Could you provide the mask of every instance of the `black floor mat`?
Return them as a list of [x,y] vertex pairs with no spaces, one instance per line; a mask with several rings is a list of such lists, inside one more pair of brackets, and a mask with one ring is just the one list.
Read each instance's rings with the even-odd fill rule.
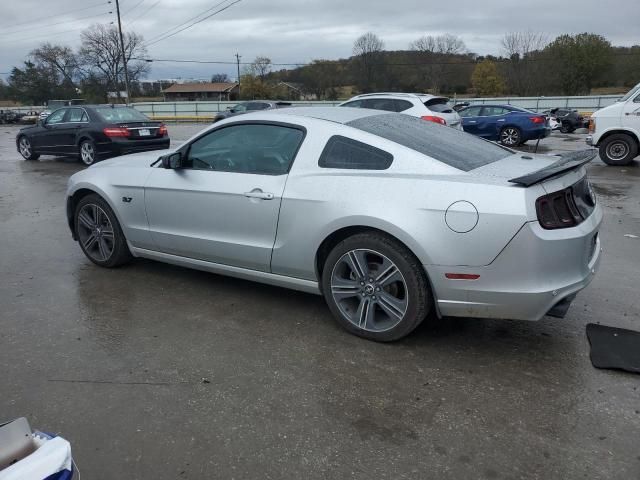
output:
[[629,372],[640,373],[640,332],[591,323],[586,326],[586,332],[591,347],[590,356],[591,361],[594,367],[599,368],[624,370]]

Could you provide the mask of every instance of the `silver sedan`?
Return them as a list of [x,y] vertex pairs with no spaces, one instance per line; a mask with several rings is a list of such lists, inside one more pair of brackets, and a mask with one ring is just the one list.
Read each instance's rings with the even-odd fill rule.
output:
[[411,332],[429,315],[537,320],[547,314],[563,317],[574,295],[591,281],[599,263],[601,249],[598,231],[603,215],[587,179],[584,164],[595,156],[590,151],[558,156],[520,154],[453,129],[402,114],[363,109],[315,107],[252,113],[221,121],[195,135],[180,147],[161,156],[151,153],[130,155],[101,162],[72,176],[68,184],[67,213],[72,235],[92,263],[113,268],[140,257],[323,295],[336,320],[353,334],[379,341],[397,340]]

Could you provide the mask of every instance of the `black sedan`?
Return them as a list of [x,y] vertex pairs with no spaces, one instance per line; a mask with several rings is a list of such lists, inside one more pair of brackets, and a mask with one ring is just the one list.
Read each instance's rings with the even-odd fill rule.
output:
[[84,164],[89,165],[104,158],[130,153],[169,148],[170,142],[166,126],[159,122],[153,121],[132,107],[108,105],[62,107],[52,112],[46,119],[33,126],[22,128],[16,136],[17,149],[26,160],[37,160],[41,154],[79,157]]
[[270,101],[256,100],[254,101],[241,102],[232,107],[228,107],[226,111],[217,112],[213,119],[213,123],[234,116],[254,111],[289,107],[293,104],[289,102],[281,101]]

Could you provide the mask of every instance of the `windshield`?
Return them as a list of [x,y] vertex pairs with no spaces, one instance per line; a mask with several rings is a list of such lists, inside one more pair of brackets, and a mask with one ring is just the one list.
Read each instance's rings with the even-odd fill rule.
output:
[[247,111],[247,104],[245,103],[240,103],[242,104],[238,104],[232,107],[230,110],[234,112],[243,112]]
[[455,168],[466,172],[484,166],[512,155],[512,151],[458,130],[422,120],[419,118],[401,114],[382,114],[356,119],[345,124],[347,125],[374,134],[433,158]]
[[96,107],[95,110],[105,122],[129,122],[133,121],[138,122],[146,122],[151,120],[140,112],[132,108],[126,107],[114,107],[106,106],[104,107]]
[[622,102],[624,102],[628,100],[634,96],[639,92],[640,92],[640,83],[634,87],[625,95],[619,100],[617,101]]

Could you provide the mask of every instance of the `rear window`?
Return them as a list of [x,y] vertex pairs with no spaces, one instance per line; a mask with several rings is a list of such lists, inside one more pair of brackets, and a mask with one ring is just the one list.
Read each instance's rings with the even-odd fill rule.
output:
[[132,108],[126,107],[114,107],[106,106],[104,107],[96,107],[95,110],[105,122],[115,123],[124,122],[130,122],[134,121],[139,122],[146,122],[151,120],[140,112]]
[[389,140],[435,159],[465,172],[484,166],[512,155],[510,150],[450,127],[440,125],[422,120],[416,117],[400,114],[382,114],[357,119],[346,123],[352,127],[370,133]]
[[447,103],[448,99],[444,98],[436,98],[427,100],[424,104],[427,108],[433,112],[446,113],[453,113],[454,111],[451,106]]

